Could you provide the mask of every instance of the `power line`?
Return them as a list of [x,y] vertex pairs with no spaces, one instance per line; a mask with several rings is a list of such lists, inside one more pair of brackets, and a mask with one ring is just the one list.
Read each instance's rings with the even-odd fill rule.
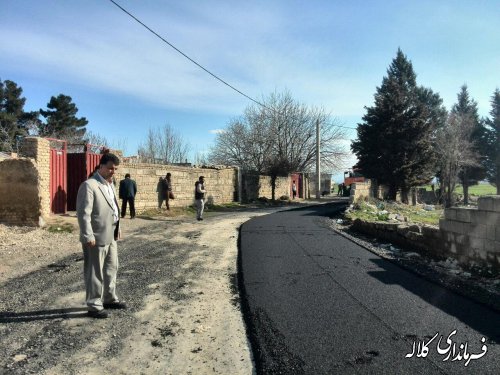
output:
[[[133,19],[138,23],[145,28],[154,35],[194,64],[217,80],[230,88],[236,92],[262,107],[277,113],[273,108],[270,108],[264,104],[246,94],[241,91],[200,64],[183,52],[178,48],[156,32],[120,5],[114,0],[108,0],[112,3],[122,11]],[[348,127],[340,125],[335,125],[336,127],[354,130],[357,128]]]
[[179,49],[144,23],[113,0],[109,0],[116,6],[125,13],[161,40],[183,56],[187,59],[219,81],[230,88],[246,98],[263,107],[268,108],[264,104],[254,99],[236,88],[197,62]]

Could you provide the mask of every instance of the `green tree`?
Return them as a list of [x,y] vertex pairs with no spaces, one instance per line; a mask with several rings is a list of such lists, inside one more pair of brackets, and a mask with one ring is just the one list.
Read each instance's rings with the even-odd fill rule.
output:
[[47,105],[47,110],[40,109],[40,114],[45,118],[46,122],[40,124],[39,131],[39,136],[58,138],[74,142],[81,141],[85,134],[86,129],[85,126],[89,123],[85,117],[77,118],[76,116],[78,109],[72,101],[72,97],[61,94],[56,97],[52,96],[49,103]]
[[486,178],[486,170],[483,165],[486,158],[487,149],[486,140],[486,129],[480,120],[478,112],[477,104],[470,96],[466,85],[464,84],[457,96],[457,102],[452,108],[451,113],[461,117],[466,120],[465,126],[469,129],[469,139],[472,144],[472,150],[475,154],[479,162],[474,165],[464,166],[459,175],[460,180],[463,186],[464,198],[464,204],[468,204],[469,198],[468,190],[469,186],[477,184],[481,180]]
[[486,119],[487,133],[487,147],[488,147],[486,163],[487,175],[489,181],[496,186],[498,195],[500,195],[500,90],[497,88],[491,98],[491,102],[492,108],[490,112],[491,118]]
[[26,100],[22,95],[22,88],[18,86],[15,82],[8,80],[4,81],[0,80],[0,150],[9,152],[17,150],[17,143],[18,137],[22,137],[28,135],[33,126],[38,120],[38,112],[25,112],[24,107]]
[[388,199],[394,200],[398,191],[402,192],[402,200],[407,203],[410,189],[430,180],[434,174],[435,168],[435,155],[433,145],[433,136],[436,130],[445,120],[446,112],[443,106],[441,97],[428,88],[417,86],[416,77],[411,61],[410,62],[399,48],[397,54],[389,67],[380,87],[376,89],[374,106],[366,108],[366,113],[363,117],[363,123],[358,124],[357,132],[359,137],[351,143],[351,148],[358,158],[358,165],[366,177],[376,179],[379,184],[383,184],[389,187]]

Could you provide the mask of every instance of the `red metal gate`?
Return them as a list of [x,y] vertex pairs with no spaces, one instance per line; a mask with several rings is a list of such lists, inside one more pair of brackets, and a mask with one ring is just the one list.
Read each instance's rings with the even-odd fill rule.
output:
[[296,185],[297,191],[297,197],[299,198],[303,198],[303,175],[300,173],[294,173],[290,175],[290,198],[293,197],[292,187],[293,185],[294,180]]
[[98,153],[92,152],[93,146],[89,144],[85,145],[71,145],[74,147],[79,147],[75,153],[67,153],[68,167],[67,174],[68,182],[67,211],[76,211],[76,200],[79,187],[82,182],[92,175],[99,163],[102,154]]
[[67,167],[67,145],[66,141],[53,139],[49,139],[51,147],[50,152],[50,205],[52,213],[66,213],[67,184],[67,173],[66,175]]

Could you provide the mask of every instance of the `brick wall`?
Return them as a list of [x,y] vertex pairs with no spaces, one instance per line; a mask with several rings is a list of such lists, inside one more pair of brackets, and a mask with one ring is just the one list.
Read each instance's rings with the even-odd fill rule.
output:
[[130,173],[132,179],[136,181],[137,185],[138,191],[135,201],[137,210],[139,211],[151,208],[156,208],[158,204],[158,196],[157,189],[160,176],[163,177],[169,172],[171,173],[172,188],[175,198],[169,202],[172,207],[184,207],[193,204],[194,200],[194,184],[202,174],[205,178],[205,187],[207,191],[206,197],[208,204],[221,204],[235,201],[237,189],[237,176],[238,172],[236,168],[200,168],[171,166],[155,164],[122,163],[119,167],[115,175],[118,189],[120,179],[123,179],[126,173]]
[[445,250],[456,257],[460,262],[465,263],[472,261],[491,264],[500,268],[500,196],[485,196],[478,198],[478,208],[450,208],[445,210],[445,218],[440,220],[439,226],[443,234],[444,244]]

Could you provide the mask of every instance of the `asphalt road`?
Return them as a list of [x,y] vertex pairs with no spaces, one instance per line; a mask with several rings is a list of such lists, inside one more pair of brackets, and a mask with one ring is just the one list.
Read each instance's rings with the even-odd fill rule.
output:
[[328,228],[329,217],[343,207],[341,202],[281,212],[250,220],[242,226],[240,236],[239,271],[243,308],[258,373],[264,374],[500,374],[500,314],[413,274],[353,243]]

